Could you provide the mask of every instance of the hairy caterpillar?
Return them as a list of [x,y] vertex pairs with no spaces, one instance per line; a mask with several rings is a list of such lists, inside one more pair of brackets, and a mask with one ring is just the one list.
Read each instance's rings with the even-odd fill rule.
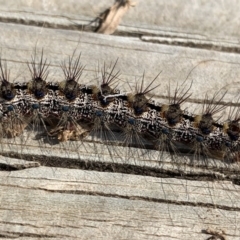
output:
[[[80,145],[84,144],[87,139],[91,142],[100,142],[106,146],[116,146],[116,148],[107,148],[110,153],[119,146],[128,147],[128,156],[124,156],[125,162],[131,156],[143,156],[148,153],[148,149],[156,149],[159,153],[158,161],[161,162],[163,154],[167,150],[170,154],[174,165],[180,162],[178,156],[182,153],[188,153],[193,154],[195,164],[203,158],[207,167],[209,156],[223,161],[234,162],[238,161],[239,155],[239,130],[238,126],[239,118],[237,109],[236,116],[226,122],[218,123],[214,118],[214,114],[226,108],[219,105],[226,93],[222,95],[216,100],[221,91],[215,94],[210,101],[206,95],[201,115],[191,114],[181,109],[181,105],[191,96],[190,90],[192,83],[187,87],[175,87],[173,98],[169,100],[169,104],[158,103],[151,98],[145,96],[160,85],[152,86],[159,74],[144,88],[144,74],[140,84],[136,84],[136,90],[132,93],[122,92],[113,86],[120,76],[120,72],[115,70],[117,62],[111,67],[103,66],[98,75],[99,85],[86,85],[81,83],[81,78],[84,68],[80,61],[81,54],[76,56],[76,49],[67,61],[62,62],[63,80],[59,82],[53,82],[48,78],[49,70],[49,65],[44,57],[42,49],[40,59],[37,63],[37,50],[35,49],[32,59],[28,66],[32,80],[22,83],[11,83],[6,65],[0,64],[1,72],[1,139],[8,137],[14,141],[17,137],[22,138],[22,144],[31,135],[24,134],[24,129],[46,139],[39,142],[40,147],[44,147],[44,141],[51,145],[53,141],[57,144],[57,142],[74,142],[76,151]],[[117,156],[121,156],[121,152],[116,152]],[[169,98],[171,93],[169,87]]]

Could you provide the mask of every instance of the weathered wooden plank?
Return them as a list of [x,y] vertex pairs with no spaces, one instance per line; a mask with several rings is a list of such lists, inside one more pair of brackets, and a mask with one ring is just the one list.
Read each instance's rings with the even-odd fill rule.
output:
[[[38,163],[2,157],[0,164],[11,167],[25,168],[35,166],[31,169],[11,172],[5,171],[0,172],[0,237],[24,239],[52,238],[63,239],[77,238],[82,239],[92,239],[97,238],[114,239],[206,239],[215,231],[222,234],[228,239],[239,239],[239,186],[225,180],[237,180],[239,175],[231,173],[230,167],[219,162],[217,166],[206,170],[204,164],[197,169],[173,161],[166,155],[159,165],[159,155],[152,150],[147,156],[140,156],[136,150],[131,158],[125,158],[128,150],[118,147],[112,148],[89,142],[82,144],[72,143],[51,146],[46,144],[39,147],[39,142],[33,140],[33,136],[1,143],[2,152],[20,152],[20,156],[32,158],[38,157]],[[50,80],[59,81],[64,79],[59,64],[77,48],[82,54],[82,62],[86,67],[83,82],[87,83],[96,79],[96,66],[105,62],[110,63],[119,58],[117,68],[123,72],[119,80],[122,89],[130,91],[129,84],[133,89],[137,80],[141,78],[143,71],[146,71],[146,84],[162,71],[157,83],[162,85],[152,93],[159,102],[167,102],[167,83],[173,84],[173,88],[187,79],[187,83],[193,82],[193,94],[186,106],[190,111],[197,112],[206,93],[213,94],[217,89],[229,90],[224,103],[230,104],[235,101],[239,91],[240,61],[238,54],[228,53],[232,51],[239,52],[237,12],[240,4],[235,2],[226,7],[227,1],[219,3],[196,1],[185,2],[181,1],[148,2],[143,0],[123,18],[118,34],[128,34],[135,37],[107,36],[72,30],[86,24],[113,3],[106,1],[71,1],[67,3],[53,0],[36,2],[28,1],[8,1],[0,4],[0,19],[6,22],[30,24],[29,26],[17,24],[0,23],[2,57],[8,61],[12,79],[23,81],[31,80],[27,65],[36,44],[40,52],[42,47],[51,64]],[[150,175],[148,166],[166,173],[167,178],[134,175],[133,171],[128,164],[146,169],[138,174]],[[105,172],[87,171],[65,168],[81,168],[84,160],[89,169],[97,168],[95,163],[103,162],[113,167]],[[199,178],[203,175],[208,177],[203,181],[195,181],[184,179],[190,173]],[[116,173],[125,172],[116,167],[115,163],[122,163],[131,174]],[[175,173],[183,172],[179,179],[173,178]],[[218,15],[216,19],[210,14],[213,10]],[[216,161],[209,160],[208,165],[214,165]],[[36,167],[40,164],[55,167]],[[223,179],[218,181],[209,181],[213,178]],[[158,38],[148,36],[154,33]],[[215,49],[219,51],[211,51],[211,45]],[[222,173],[224,166],[227,171]],[[104,165],[99,170],[104,171]],[[232,19],[231,23],[225,19]],[[205,18],[206,14],[212,17]]]
[[[224,0],[220,2],[212,1],[192,0],[187,2],[183,0],[159,1],[152,1],[136,0],[137,4],[136,7],[131,9],[128,14],[124,16],[120,29],[131,27],[135,27],[136,33],[147,32],[153,30],[160,35],[169,34],[186,34],[185,37],[189,38],[188,34],[194,38],[202,39],[221,38],[223,41],[235,38],[236,42],[239,36],[238,29],[239,29],[238,14],[240,7],[240,3],[235,0],[230,1]],[[114,0],[110,1],[86,0],[77,1],[71,0],[66,3],[64,0],[38,1],[30,1],[24,0],[17,2],[13,0],[6,1],[1,0],[0,8],[1,14],[3,19],[8,19],[17,18],[24,22],[29,20],[29,23],[38,22],[46,22],[50,19],[56,24],[71,25],[83,21],[87,22],[93,19],[103,11],[114,3]]]
[[[232,210],[223,207],[224,203],[214,205],[206,202],[198,206],[198,201],[208,201],[208,191],[214,190],[219,195],[213,196],[212,201],[225,201],[226,192],[221,194],[218,190],[226,187],[228,194],[234,194],[239,190],[234,188],[228,183],[207,183],[216,187],[205,188],[196,182],[187,181],[186,190],[180,181],[173,179],[160,179],[137,176],[117,174],[111,174],[78,170],[72,170],[52,168],[37,168],[25,170],[21,172],[1,173],[1,181],[0,188],[2,193],[1,198],[1,219],[0,229],[2,236],[24,237],[29,236],[31,240],[39,237],[72,238],[87,239],[97,237],[107,239],[119,238],[126,239],[192,239],[206,239],[207,235],[202,232],[212,226],[212,229],[225,232],[226,239],[238,239],[239,227],[240,215],[236,205]],[[179,189],[176,192],[173,188]]]
[[122,174],[105,172],[91,171],[86,171],[74,169],[39,167],[21,171],[14,171],[10,173],[6,172],[0,173],[1,179],[0,181],[2,186],[14,186],[18,188],[34,188],[42,190],[71,193],[83,192],[90,195],[114,196],[124,198],[138,198],[146,201],[167,202],[171,202],[177,204],[183,204],[209,206],[213,208],[226,209],[236,209],[236,211],[240,211],[240,204],[234,200],[240,197],[240,187],[235,185],[228,181],[192,181],[183,179],[165,178],[159,178],[144,176],[136,176],[129,174]]
[[[50,193],[46,196],[43,191],[24,189],[20,189],[17,195],[15,190],[8,186],[8,194],[6,197],[14,201],[8,202],[13,209],[6,208],[1,211],[1,215],[5,215],[10,209],[12,221],[8,225],[7,223],[0,225],[1,231],[3,235],[7,236],[10,231],[9,237],[29,237],[34,240],[38,237],[64,239],[90,239],[94,238],[103,239],[170,239],[205,239],[209,236],[201,232],[209,225],[204,223],[204,221],[208,222],[218,220],[218,211],[214,210],[209,213],[201,209],[185,206],[180,209],[172,205],[129,200],[100,197],[76,195],[60,193]],[[231,215],[232,219],[230,219],[225,235],[230,235],[229,239],[238,239],[230,236],[237,232],[236,220],[235,216]],[[224,229],[226,222],[220,220],[215,228]],[[194,218],[196,212],[202,215],[205,219],[197,223],[198,219]],[[183,220],[185,215],[194,217]],[[165,219],[164,223],[160,223],[158,219]],[[31,207],[30,209],[26,205],[26,200]],[[17,207],[13,202],[17,200],[18,202]],[[21,207],[20,212],[15,208]],[[176,220],[181,219],[180,223]],[[11,218],[8,215],[7,220]],[[24,208],[24,215],[22,210]]]

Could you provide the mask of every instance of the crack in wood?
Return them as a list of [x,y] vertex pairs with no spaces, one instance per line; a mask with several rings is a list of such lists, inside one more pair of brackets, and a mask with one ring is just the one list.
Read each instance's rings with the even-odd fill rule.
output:
[[[48,238],[56,238],[56,235],[41,234],[37,234],[24,232],[25,233],[21,232],[13,232],[5,231],[1,233],[0,232],[0,237],[3,238],[13,238],[13,239],[21,237],[26,237],[30,238],[31,237]],[[63,237],[71,237],[69,236],[63,235],[65,236],[60,236]]]
[[[195,48],[202,49],[214,50],[215,51],[235,53],[240,53],[240,46],[236,43],[224,43],[211,40],[198,39],[193,37],[193,39],[189,39],[189,37],[184,38],[179,37],[183,33],[178,33],[173,37],[170,33],[168,34],[167,32],[163,34],[159,33],[149,33],[144,31],[144,29],[139,28],[137,32],[131,31],[130,32],[126,26],[126,30],[117,30],[113,35],[125,37],[132,37],[139,38],[141,41],[167,45],[176,46]],[[81,24],[77,23],[73,23],[75,22],[69,18],[65,17],[63,18],[68,20],[68,24],[62,24],[50,21],[46,19],[43,21],[32,19],[13,17],[8,17],[0,16],[0,22],[7,23],[12,23],[17,24],[28,25],[53,29],[73,30],[78,31],[90,32],[94,32],[96,27],[91,25],[86,21],[81,21]]]
[[140,166],[122,163],[109,163],[97,161],[86,161],[78,159],[66,158],[42,156],[26,155],[22,155],[20,156],[16,153],[12,153],[7,155],[7,157],[21,158],[27,161],[31,161],[38,162],[39,166],[56,167],[71,169],[77,169],[95,171],[104,172],[108,172],[121,173],[135,175],[148,176],[160,178],[173,178],[189,180],[203,181],[228,180],[236,184],[240,184],[240,181],[238,175],[221,175],[216,172],[208,173],[201,172],[200,174],[194,173],[185,173],[176,169],[168,170],[164,169],[145,166]]
[[161,38],[161,35],[157,35],[153,37],[150,37],[147,35],[141,37],[141,40],[145,42],[149,42],[159,44],[169,45],[174,46],[187,47],[194,48],[211,50],[223,52],[228,52],[232,53],[232,52],[236,53],[240,53],[240,47],[236,44],[227,44],[229,45],[221,43],[218,43],[210,40],[208,41],[194,39],[194,40],[189,39],[185,39],[166,37]]
[[217,209],[240,212],[240,208],[238,207],[232,207],[216,204],[197,202],[175,201],[173,200],[160,199],[147,197],[133,196],[127,196],[116,194],[108,194],[100,192],[93,192],[85,191],[73,190],[75,191],[67,190],[58,190],[42,189],[42,188],[38,190],[43,190],[49,192],[57,193],[72,194],[83,195],[96,196],[100,196],[104,197],[113,198],[126,199],[134,201],[142,201],[160,203],[176,205],[182,205],[195,207],[199,207]]

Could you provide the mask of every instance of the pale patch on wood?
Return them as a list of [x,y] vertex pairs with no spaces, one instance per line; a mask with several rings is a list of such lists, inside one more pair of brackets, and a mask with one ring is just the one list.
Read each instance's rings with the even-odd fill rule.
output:
[[131,1],[132,0],[116,0],[114,4],[109,8],[107,9],[98,16],[95,21],[98,21],[99,24],[95,31],[98,33],[109,34],[110,34],[114,33],[118,26],[124,14],[128,11],[130,7],[132,7],[136,5],[136,3]]

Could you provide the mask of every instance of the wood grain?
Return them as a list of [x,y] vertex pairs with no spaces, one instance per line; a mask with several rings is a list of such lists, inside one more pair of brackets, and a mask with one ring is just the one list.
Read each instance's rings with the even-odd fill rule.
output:
[[[98,143],[87,142],[81,143],[68,143],[60,145],[41,144],[26,132],[22,139],[3,140],[1,144],[0,175],[0,237],[8,239],[53,239],[208,239],[215,234],[216,239],[239,239],[240,212],[239,195],[239,165],[230,166],[223,163],[209,160],[207,169],[203,162],[194,167],[188,165],[190,159],[174,163],[167,152],[161,160],[158,153],[154,151],[148,151],[146,155],[141,155],[137,150],[127,159],[128,149],[117,147],[104,146]],[[11,79],[17,81],[30,81],[30,75],[26,63],[31,60],[31,55],[35,46],[47,56],[51,63],[49,81],[61,81],[64,77],[60,67],[61,62],[73,53],[74,49],[82,53],[81,61],[86,67],[82,81],[86,83],[95,81],[98,64],[115,62],[118,57],[117,69],[121,70],[119,85],[126,91],[131,91],[145,70],[146,84],[162,71],[156,84],[161,83],[160,87],[153,92],[154,99],[162,103],[168,103],[167,84],[171,85],[173,90],[177,83],[181,85],[185,80],[187,85],[193,82],[191,99],[184,105],[190,112],[200,111],[205,94],[214,94],[218,89],[229,90],[222,104],[234,105],[239,94],[240,80],[238,30],[239,24],[237,20],[240,4],[235,1],[227,5],[228,1],[217,3],[200,1],[153,1],[149,3],[142,0],[125,15],[116,35],[109,36],[83,31],[83,27],[112,3],[105,1],[63,1],[28,1],[0,1],[0,31],[1,57],[6,59],[11,70]]]

